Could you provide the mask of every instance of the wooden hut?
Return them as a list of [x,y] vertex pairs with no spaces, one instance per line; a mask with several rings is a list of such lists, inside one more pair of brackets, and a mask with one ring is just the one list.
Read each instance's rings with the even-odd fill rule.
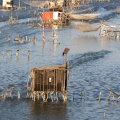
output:
[[45,28],[46,24],[50,26],[55,25],[57,25],[59,27],[64,26],[68,24],[69,24],[69,19],[70,21],[69,16],[70,15],[64,12],[62,12],[62,9],[58,8],[60,9],[56,8],[52,9],[48,10],[50,11],[42,12],[42,17],[41,15],[43,25],[44,25]]
[[47,100],[49,96],[50,95],[54,94],[54,95],[57,99],[58,97],[57,93],[61,93],[64,101],[68,100],[67,99],[67,75],[68,77],[67,70],[67,65],[65,64],[63,65],[51,66],[41,67],[37,67],[33,68],[31,74],[32,72],[31,76],[32,74],[31,83],[31,90],[34,95],[35,98],[36,96],[36,98],[41,96],[43,99],[43,101],[47,101]]

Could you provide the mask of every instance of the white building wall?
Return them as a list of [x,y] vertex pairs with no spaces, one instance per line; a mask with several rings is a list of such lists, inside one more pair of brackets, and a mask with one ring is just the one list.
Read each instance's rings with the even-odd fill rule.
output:
[[7,4],[7,1],[9,3],[13,0],[3,0],[3,7],[8,7],[6,8],[12,7],[11,4]]

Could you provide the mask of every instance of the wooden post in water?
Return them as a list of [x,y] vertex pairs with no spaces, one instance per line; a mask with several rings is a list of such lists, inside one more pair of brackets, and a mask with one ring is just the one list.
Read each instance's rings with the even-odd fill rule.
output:
[[13,98],[13,93],[14,87],[11,87],[10,90],[10,97]]
[[101,100],[101,93],[100,91],[98,98],[99,103]]
[[19,54],[19,50],[17,50],[16,53],[16,60],[18,60]]
[[34,34],[33,41],[34,46],[36,43],[36,36]]
[[28,50],[28,62],[30,59],[30,50]]
[[20,10],[21,6],[20,0],[19,1],[19,8]]
[[44,24],[42,27],[42,45],[44,49],[45,43],[45,37],[44,28]]
[[18,99],[20,99],[20,91],[18,91]]

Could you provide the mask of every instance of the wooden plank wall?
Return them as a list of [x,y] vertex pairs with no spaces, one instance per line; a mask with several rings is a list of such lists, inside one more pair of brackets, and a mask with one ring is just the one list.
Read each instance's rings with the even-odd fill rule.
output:
[[63,92],[61,91],[66,91],[67,85],[67,81],[66,83],[67,79],[67,74],[66,70],[62,68],[63,69],[51,69],[53,70],[49,69],[37,70],[37,69],[32,71],[32,90],[35,91],[59,91]]

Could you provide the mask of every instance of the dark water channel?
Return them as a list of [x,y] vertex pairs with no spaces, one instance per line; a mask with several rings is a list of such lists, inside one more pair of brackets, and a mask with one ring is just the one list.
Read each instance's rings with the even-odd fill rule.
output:
[[[19,100],[15,97],[12,99],[0,100],[0,120],[62,120],[104,120],[119,120],[120,110],[120,106],[119,102],[112,102],[112,101],[108,104],[107,98],[108,94],[108,89],[112,89],[119,93],[120,91],[120,40],[101,40],[99,36],[99,31],[95,32],[83,33],[69,26],[62,28],[56,29],[56,33],[58,34],[58,40],[59,44],[52,44],[52,33],[50,28],[45,29],[46,40],[44,48],[42,46],[42,38],[41,29],[35,28],[30,27],[25,24],[18,24],[13,26],[2,26],[0,36],[0,94],[4,86],[8,91],[9,96],[9,89],[12,85],[15,89],[14,97],[15,95],[16,97],[18,89],[21,93],[21,99]],[[34,102],[32,100],[26,99],[26,84],[31,68],[35,66],[53,65],[58,64],[63,64],[63,58],[62,53],[65,47],[71,48],[69,53],[68,57],[70,61],[69,66],[70,64],[69,74],[70,72],[68,83],[68,103],[59,102],[52,103]],[[30,37],[36,36],[37,38],[36,44],[33,44],[33,42],[24,43],[15,43],[13,40],[17,33],[19,33],[21,37],[25,37],[27,35]],[[102,100],[99,104],[97,98],[101,91],[101,96]],[[19,49],[19,56],[17,61],[16,59],[16,50]],[[29,62],[27,55],[30,49],[30,58]],[[10,35],[10,42],[7,42],[7,36]],[[74,95],[74,101],[72,100]]]

